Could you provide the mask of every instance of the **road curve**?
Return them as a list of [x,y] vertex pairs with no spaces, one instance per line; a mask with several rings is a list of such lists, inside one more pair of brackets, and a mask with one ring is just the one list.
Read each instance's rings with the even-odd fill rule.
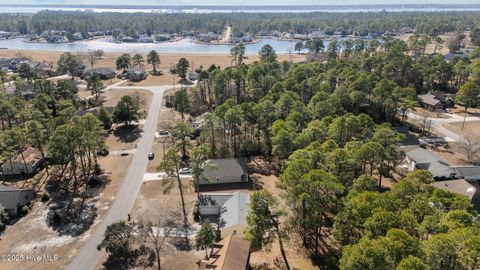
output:
[[96,247],[102,240],[107,226],[119,220],[126,220],[128,215],[133,207],[138,193],[140,189],[147,166],[148,161],[147,156],[151,150],[153,142],[162,103],[163,94],[166,89],[175,88],[171,85],[166,85],[162,86],[123,87],[117,87],[110,89],[113,91],[117,89],[127,89],[146,90],[153,93],[153,95],[147,117],[144,126],[143,132],[138,142],[136,151],[121,188],[107,214],[94,230],[89,238],[66,269],[73,270],[85,270],[94,269],[102,257],[105,251],[98,251]]
[[[480,121],[480,118],[473,116],[467,116],[464,120],[464,117],[459,115],[453,114],[445,114],[446,118],[435,118],[427,117],[427,122],[431,122],[431,128],[435,131],[441,135],[445,137],[446,141],[459,141],[463,140],[462,134],[458,134],[444,127],[445,124],[456,123],[462,123],[465,119],[465,123],[466,122]],[[407,117],[416,121],[422,121],[426,118],[410,112],[407,115]]]

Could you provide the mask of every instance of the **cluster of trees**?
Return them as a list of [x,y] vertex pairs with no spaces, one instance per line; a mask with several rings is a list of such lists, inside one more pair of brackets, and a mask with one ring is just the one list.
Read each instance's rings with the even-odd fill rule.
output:
[[[448,62],[438,55],[427,55],[424,48],[428,42],[441,42],[426,36],[414,36],[408,43],[393,39],[381,44],[374,41],[357,50],[353,44],[329,45],[325,50],[320,42],[308,44],[312,52],[329,61],[293,64],[286,62],[279,63],[272,48],[267,45],[259,51],[260,60],[249,65],[242,64],[242,46],[232,49],[232,66],[222,69],[214,65],[200,72],[197,89],[190,101],[193,105],[181,107],[194,114],[204,113],[202,129],[198,142],[207,149],[210,157],[263,155],[278,158],[283,162],[279,185],[283,195],[278,198],[266,191],[256,191],[251,195],[248,233],[255,245],[261,247],[278,240],[283,259],[283,267],[291,269],[283,244],[295,233],[316,263],[327,268],[358,269],[478,269],[479,226],[474,219],[476,212],[468,198],[434,188],[430,184],[434,181],[427,171],[416,171],[409,174],[387,192],[382,185],[382,178],[390,177],[404,156],[397,148],[404,138],[390,124],[403,121],[408,110],[417,105],[417,94],[432,90],[458,92],[459,100],[469,107],[476,106],[480,87],[478,49],[468,58],[456,58]],[[408,52],[414,52],[419,56],[412,59]],[[189,99],[184,95],[177,95],[180,100]]]
[[104,238],[101,243],[97,246],[97,250],[105,249],[109,256],[104,264],[106,269],[119,269],[141,267],[139,268],[151,267],[156,264],[156,269],[161,270],[161,254],[174,245],[175,237],[175,231],[179,226],[179,221],[178,216],[172,211],[168,211],[157,220],[151,221],[140,219],[135,223],[131,222],[119,221],[109,225],[106,229]]
[[72,33],[77,32],[85,33],[89,31],[114,31],[128,33],[149,33],[210,32],[221,32],[226,25],[234,25],[235,31],[257,33],[261,31],[272,31],[276,30],[284,32],[305,33],[322,30],[328,34],[332,34],[336,31],[346,34],[366,35],[371,32],[383,33],[390,30],[398,30],[404,27],[415,27],[419,33],[430,33],[432,29],[436,29],[440,32],[461,31],[474,28],[478,20],[479,13],[475,11],[467,12],[392,12],[342,13],[311,12],[307,13],[221,13],[199,14],[180,13],[170,14],[144,13],[109,13],[53,11],[41,11],[34,15],[2,14],[0,20],[1,30],[8,31],[18,31],[23,34],[34,32],[39,34],[46,30],[66,30]]
[[[133,57],[129,54],[123,54],[118,57],[117,57],[115,65],[118,70],[123,70],[124,73],[128,68],[133,67],[144,67],[145,59],[141,54],[135,54]],[[152,65],[153,71],[153,75],[158,75],[157,68],[160,63],[160,55],[154,50],[153,50],[148,53],[146,57],[146,61],[147,63]]]
[[[254,154],[266,154],[286,158],[298,147],[303,147],[313,141],[307,136],[312,133],[316,136],[313,140],[328,137],[329,125],[339,120],[333,118],[348,113],[368,115],[375,122],[404,120],[407,111],[417,105],[417,94],[442,90],[455,93],[458,88],[467,89],[478,89],[478,83],[473,79],[478,77],[480,60],[476,58],[456,58],[448,62],[438,55],[421,55],[414,61],[408,54],[408,44],[399,40],[393,39],[381,44],[374,41],[363,49],[339,50],[333,41],[326,50],[319,54],[331,61],[323,63],[315,62],[291,65],[287,62],[279,63],[271,46],[265,46],[260,52],[262,60],[249,65],[239,64],[237,51],[232,51],[232,59],[237,65],[222,69],[214,65],[200,72],[197,90],[193,97],[189,112],[196,115],[209,111],[204,117],[204,127],[199,141],[209,144],[214,157],[235,156],[250,156]],[[347,142],[342,138],[337,143],[342,145]]]
[[[1,139],[0,150],[1,163],[10,164],[17,154],[27,147],[33,147],[39,150],[43,158],[49,157],[44,173],[48,177],[42,178],[50,181],[59,187],[59,197],[69,198],[65,208],[67,214],[75,214],[70,212],[73,201],[79,194],[86,195],[88,187],[87,183],[99,173],[99,167],[97,161],[97,152],[105,147],[104,142],[106,133],[101,121],[90,113],[80,116],[75,113],[83,105],[74,99],[76,92],[74,85],[70,80],[56,82],[38,79],[32,82],[16,80],[16,94],[12,95],[0,94],[1,128],[0,135]],[[27,89],[37,94],[31,102],[26,102],[21,95],[22,91]],[[50,164],[56,165],[51,167]]]
[[[84,204],[88,198],[92,179],[99,182],[101,171],[97,158],[97,153],[105,149],[106,131],[110,129],[113,123],[124,123],[128,125],[139,118],[139,102],[128,96],[123,97],[115,108],[113,117],[101,106],[97,117],[90,113],[82,114],[88,108],[101,105],[101,92],[105,88],[101,79],[95,75],[91,76],[87,82],[87,89],[96,97],[87,101],[78,99],[75,80],[45,80],[38,77],[29,78],[20,73],[12,84],[16,87],[13,94],[0,93],[0,164],[11,164],[18,154],[28,147],[32,147],[39,150],[45,162],[46,169],[36,179],[43,182],[37,184],[42,187],[48,180],[50,191],[61,209],[54,218],[57,226],[65,216],[65,221],[74,220],[84,208]],[[82,62],[75,56],[69,53],[64,53],[58,62],[59,69],[71,75],[73,79],[77,76],[82,69]],[[26,99],[25,92],[31,93],[35,96],[32,100]],[[81,196],[81,202],[78,206],[75,200]]]

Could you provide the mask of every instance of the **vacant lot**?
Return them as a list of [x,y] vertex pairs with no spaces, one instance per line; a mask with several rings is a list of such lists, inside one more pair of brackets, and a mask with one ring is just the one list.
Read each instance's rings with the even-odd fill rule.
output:
[[462,136],[470,136],[479,137],[480,135],[480,121],[468,121],[470,122],[465,122],[465,124],[463,130],[462,129],[462,123],[452,123],[444,125],[446,128]]

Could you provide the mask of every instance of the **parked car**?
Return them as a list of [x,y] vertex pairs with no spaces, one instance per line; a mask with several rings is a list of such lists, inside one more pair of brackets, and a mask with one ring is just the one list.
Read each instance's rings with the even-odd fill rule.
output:
[[190,174],[191,172],[190,168],[186,167],[179,169],[179,174],[182,175]]
[[152,152],[151,151],[148,155],[148,159],[151,160],[155,159],[154,158],[154,153]]
[[101,156],[105,156],[109,155],[109,151],[107,149],[104,149],[97,151],[97,155]]
[[170,136],[170,132],[165,130],[161,130],[157,133],[159,133],[159,137],[168,137]]

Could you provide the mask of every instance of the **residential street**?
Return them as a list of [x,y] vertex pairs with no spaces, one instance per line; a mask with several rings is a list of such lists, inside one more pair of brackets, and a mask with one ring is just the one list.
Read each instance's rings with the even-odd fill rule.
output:
[[100,243],[103,238],[106,227],[112,223],[122,219],[126,220],[134,204],[142,183],[148,162],[147,154],[151,151],[159,117],[164,91],[173,88],[172,84],[163,86],[122,87],[111,88],[112,91],[119,89],[138,90],[146,90],[151,91],[153,95],[151,103],[145,123],[142,135],[138,142],[136,150],[123,184],[115,200],[104,218],[96,228],[91,232],[91,236],[83,246],[77,255],[67,269],[76,270],[81,269],[83,270],[94,269],[105,251],[98,251],[96,247]]
[[[445,124],[456,123],[461,123],[464,121],[464,117],[459,115],[453,114],[444,114],[449,118],[435,118],[427,117],[427,123],[431,121],[431,129],[436,132],[440,135],[445,137],[445,141],[458,141],[462,140],[462,136],[456,133],[451,131],[444,127]],[[423,122],[424,117],[417,115],[413,113],[409,112],[407,116],[411,119],[418,121],[422,120]],[[479,121],[480,119],[479,117],[471,116],[467,116],[465,120],[467,122],[475,121]]]

